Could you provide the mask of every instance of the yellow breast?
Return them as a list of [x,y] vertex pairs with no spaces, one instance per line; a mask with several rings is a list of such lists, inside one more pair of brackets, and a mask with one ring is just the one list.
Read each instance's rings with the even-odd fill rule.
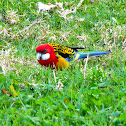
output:
[[70,62],[66,61],[67,60],[62,57],[63,56],[58,55],[58,61],[56,65],[57,70],[59,68],[61,70],[64,68],[68,68],[69,67],[69,63]]

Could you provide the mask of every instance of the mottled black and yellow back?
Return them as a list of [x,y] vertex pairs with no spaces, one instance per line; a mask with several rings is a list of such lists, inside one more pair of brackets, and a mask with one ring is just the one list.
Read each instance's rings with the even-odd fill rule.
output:
[[57,53],[63,57],[66,58],[71,58],[69,59],[74,58],[75,51],[71,48],[63,45],[62,44],[58,44],[52,43],[48,45],[52,46],[54,49],[54,51],[57,55]]

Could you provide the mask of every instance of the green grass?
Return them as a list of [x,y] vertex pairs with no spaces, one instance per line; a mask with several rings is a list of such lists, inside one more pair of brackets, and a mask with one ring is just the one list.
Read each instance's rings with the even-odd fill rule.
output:
[[[58,12],[59,8],[57,8],[42,14],[42,12],[37,15],[37,5],[38,0],[19,0],[21,1],[13,0],[2,0],[0,3],[0,12],[2,16],[0,24],[0,40],[1,56],[0,63],[1,61],[0,72],[0,88],[11,92],[10,85],[13,85],[18,94],[15,98],[12,91],[12,98],[0,92],[0,124],[9,126],[26,125],[75,125],[94,126],[92,125],[101,126],[126,126],[126,26],[125,7],[126,3],[125,0],[112,1],[106,0],[100,1],[96,1],[92,4],[89,0],[85,0],[75,13],[67,15],[67,19],[61,18]],[[112,50],[112,54],[93,58],[89,58],[86,70],[86,77],[84,81],[84,67],[85,63],[82,59],[69,68],[62,71],[56,71],[56,83],[53,74],[53,70],[43,67],[37,62],[35,48],[43,43],[52,43],[50,42],[61,43],[68,46],[82,46],[86,49],[81,51],[102,51],[110,49]],[[64,9],[74,9],[74,7],[78,5],[79,1],[63,1]],[[63,85],[63,90],[55,90],[56,86],[61,82]],[[44,3],[51,3],[55,4],[55,1],[45,0]],[[51,39],[52,35],[57,39]],[[12,19],[16,21],[13,25]],[[12,17],[11,15],[13,11],[15,12]],[[79,21],[81,17],[84,21]],[[72,19],[68,18],[72,15]],[[34,24],[35,21],[39,21],[38,22]],[[81,41],[79,36],[83,39]]]

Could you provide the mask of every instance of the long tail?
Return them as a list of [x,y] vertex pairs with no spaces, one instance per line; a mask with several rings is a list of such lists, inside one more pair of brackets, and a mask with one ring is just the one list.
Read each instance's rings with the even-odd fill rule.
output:
[[100,52],[87,52],[81,53],[83,52],[78,52],[79,56],[78,55],[78,59],[82,59],[87,58],[88,53],[90,57],[104,55],[104,54],[113,53],[110,51],[102,51]]

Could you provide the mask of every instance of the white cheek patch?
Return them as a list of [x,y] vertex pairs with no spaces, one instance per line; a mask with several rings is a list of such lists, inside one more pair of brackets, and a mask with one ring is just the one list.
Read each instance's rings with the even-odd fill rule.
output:
[[50,54],[48,53],[44,54],[42,54],[42,60],[48,60],[50,58]]
[[40,53],[37,53],[37,60],[42,60],[40,59],[44,60],[48,60],[50,58],[50,54],[48,53],[44,54]]

